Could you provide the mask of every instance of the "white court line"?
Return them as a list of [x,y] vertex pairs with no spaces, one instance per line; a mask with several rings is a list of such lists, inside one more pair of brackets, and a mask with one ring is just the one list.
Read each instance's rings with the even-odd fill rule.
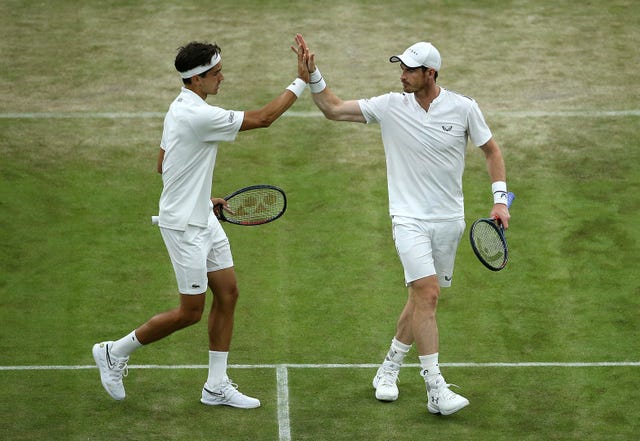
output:
[[288,376],[288,371],[286,365],[280,365],[276,368],[277,384],[277,403],[278,415],[279,437],[279,441],[291,441],[291,436],[289,412],[289,399]]
[[[165,112],[142,112],[37,112],[15,113],[0,113],[0,119],[87,119],[91,118],[102,119],[123,119],[146,118],[164,118]],[[631,116],[640,116],[640,109],[630,109],[628,110],[612,110],[592,111],[588,110],[562,111],[504,111],[484,112],[488,115],[506,117],[523,118],[560,117],[595,118],[605,118]],[[287,117],[304,118],[318,118],[322,117],[322,113],[318,111],[295,111],[289,110],[283,116]]]
[[[640,367],[640,361],[615,361],[613,362],[462,362],[440,363],[441,367],[503,367],[507,368],[530,367]],[[377,368],[380,364],[285,364],[247,364],[229,365],[228,369],[276,369],[280,368],[291,369],[328,369],[343,368],[347,369],[360,368]],[[96,365],[30,365],[0,366],[0,371],[50,370],[72,370],[97,369]],[[208,369],[208,365],[129,365],[129,369]],[[403,367],[420,367],[420,364],[403,364]]]
[[[380,364],[247,364],[243,365],[228,365],[229,369],[276,369],[277,387],[277,413],[279,432],[279,441],[291,441],[291,430],[289,410],[289,399],[288,370],[297,368],[308,369],[330,369],[377,368]],[[511,368],[534,367],[630,367],[640,367],[640,362],[618,361],[620,362],[515,362],[511,363],[501,362],[494,362],[478,363],[474,362],[452,363],[440,363],[444,367],[496,367]],[[0,366],[0,371],[68,370],[97,369],[96,365],[66,365],[32,366],[25,365],[21,366]],[[208,365],[129,365],[130,369],[208,369]],[[421,366],[418,364],[404,364],[403,368]]]

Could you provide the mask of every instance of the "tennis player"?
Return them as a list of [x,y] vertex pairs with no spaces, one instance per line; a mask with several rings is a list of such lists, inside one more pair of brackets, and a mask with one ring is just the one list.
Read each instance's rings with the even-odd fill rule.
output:
[[429,413],[449,415],[467,406],[470,401],[450,389],[439,368],[439,336],[436,318],[436,309],[441,287],[451,286],[456,251],[465,227],[462,186],[465,153],[468,139],[482,150],[485,156],[494,196],[490,217],[496,216],[506,229],[510,216],[506,205],[507,197],[506,174],[502,153],[474,100],[443,88],[436,83],[441,66],[440,52],[430,43],[419,42],[406,49],[403,54],[390,57],[389,62],[399,62],[403,93],[389,93],[368,99],[343,101],[330,90],[315,64],[315,54],[309,51],[303,38],[299,35],[296,40],[309,60],[310,88],[314,102],[329,120],[380,124],[387,165],[389,207],[395,244],[403,267],[408,293],[408,300],[397,321],[396,332],[388,352],[372,381],[376,398],[382,401],[395,401],[398,397],[397,378],[405,356],[415,342],[426,387]]
[[309,78],[304,47],[292,48],[297,54],[297,78],[277,97],[259,110],[247,111],[226,110],[206,103],[208,95],[216,95],[223,80],[221,50],[216,44],[192,42],[178,50],[174,64],[183,82],[182,90],[172,103],[165,117],[158,161],[158,172],[162,174],[163,188],[159,203],[159,227],[174,269],[179,291],[179,307],[156,315],[130,333],[115,341],[104,341],[93,346],[93,355],[100,371],[102,384],[111,397],[117,400],[125,399],[123,379],[127,374],[127,365],[130,355],[141,346],[150,344],[199,321],[203,313],[207,288],[213,292],[212,306],[208,316],[209,358],[208,376],[201,393],[201,402],[208,405],[225,405],[240,408],[255,408],[260,406],[260,400],[241,393],[227,375],[227,362],[232,336],[235,308],[239,293],[228,238],[212,211],[213,203],[225,203],[222,199],[211,199],[212,178],[219,143],[234,141],[239,131],[268,127],[292,105],[305,89]]

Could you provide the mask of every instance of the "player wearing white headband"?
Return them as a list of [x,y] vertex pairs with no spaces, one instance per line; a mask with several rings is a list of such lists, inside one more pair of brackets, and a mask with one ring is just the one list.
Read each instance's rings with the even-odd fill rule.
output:
[[[210,60],[206,63],[184,71],[179,71],[180,75],[182,79],[188,79],[194,76],[203,74],[215,66],[221,61],[220,48],[218,48],[216,52],[212,55]],[[178,69],[182,68],[177,65],[176,66],[177,70]],[[182,63],[186,60],[181,60]]]
[[227,360],[232,336],[235,308],[238,297],[238,286],[228,239],[212,210],[214,204],[227,204],[222,198],[211,198],[212,179],[219,143],[233,141],[239,132],[269,126],[291,106],[305,89],[309,79],[303,47],[293,48],[297,54],[297,78],[277,97],[260,109],[249,111],[227,110],[209,104],[205,101],[209,95],[216,95],[223,80],[221,50],[216,44],[192,42],[179,49],[174,65],[183,81],[182,90],[171,104],[165,117],[157,167],[162,176],[163,188],[159,204],[159,227],[171,259],[177,281],[180,300],[178,308],[157,314],[130,333],[115,341],[107,341],[93,345],[93,354],[100,371],[102,384],[111,397],[117,400],[126,398],[122,378],[126,376],[129,357],[135,350],[165,337],[200,320],[204,310],[207,287],[211,290],[214,298],[208,317],[209,351],[209,367],[207,379],[202,390],[200,402],[209,405],[225,405],[241,408],[254,408],[260,406],[260,400],[242,394],[227,376]]
[[402,264],[409,297],[397,321],[396,332],[388,352],[373,380],[376,398],[382,401],[395,401],[398,397],[397,378],[405,356],[415,341],[427,392],[429,412],[449,415],[467,406],[470,401],[450,390],[439,369],[439,335],[436,320],[436,309],[441,287],[451,286],[456,251],[465,227],[462,186],[465,154],[468,140],[481,149],[485,156],[492,185],[493,201],[490,216],[498,219],[507,229],[509,217],[506,201],[507,192],[505,167],[501,151],[474,100],[440,87],[436,82],[441,66],[440,52],[429,42],[419,42],[409,47],[400,55],[392,56],[388,61],[400,63],[403,93],[390,93],[368,99],[343,101],[330,90],[315,64],[315,55],[310,52],[301,36],[296,39],[309,58],[310,88],[314,102],[328,119],[334,120],[380,124],[387,165],[389,207],[395,244]]

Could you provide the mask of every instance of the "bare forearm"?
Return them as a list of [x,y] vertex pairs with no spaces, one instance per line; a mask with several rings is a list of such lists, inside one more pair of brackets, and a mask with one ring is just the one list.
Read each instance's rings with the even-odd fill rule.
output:
[[501,181],[506,181],[506,169],[504,161],[501,153],[499,150],[496,152],[494,152],[487,157],[487,167],[488,173],[492,182]]
[[260,109],[255,111],[246,111],[244,119],[240,130],[246,130],[263,127],[268,127],[283,114],[294,104],[297,98],[295,94],[289,90],[285,90],[283,93]]
[[486,156],[487,169],[491,182],[502,181],[506,182],[506,169],[502,153],[499,147],[493,138],[486,144],[482,148]]
[[322,92],[318,93],[312,93],[311,95],[314,102],[319,109],[325,116],[327,119],[334,120],[340,119],[335,110],[338,108],[342,101],[328,88],[325,88]]
[[362,123],[366,122],[359,105],[356,100],[344,101],[338,97],[327,87],[319,93],[312,93],[313,100],[316,105],[329,120],[342,121],[358,122]]
[[507,205],[506,169],[502,153],[497,143],[491,138],[482,148],[486,158],[487,168],[492,184],[492,189],[494,197],[494,204],[490,213],[490,217],[498,219],[505,229],[509,227],[510,214]]

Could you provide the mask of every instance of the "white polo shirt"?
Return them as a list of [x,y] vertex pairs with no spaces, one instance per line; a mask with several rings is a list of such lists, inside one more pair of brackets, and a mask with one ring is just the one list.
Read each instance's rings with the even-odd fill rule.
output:
[[440,93],[431,104],[428,113],[419,105],[413,93],[391,93],[358,101],[367,123],[379,122],[386,158],[390,215],[435,221],[464,219],[464,209],[462,187],[465,154],[468,136],[477,147],[483,145],[491,139],[492,135],[476,102],[470,98],[442,88]]
[[210,200],[213,174],[219,141],[232,141],[236,138],[244,117],[244,112],[227,110],[207,104],[200,96],[185,87],[171,104],[165,118],[162,138],[160,146],[165,152],[162,167],[163,188],[159,204],[159,227],[184,231],[188,225],[207,227],[207,222],[211,207]]

